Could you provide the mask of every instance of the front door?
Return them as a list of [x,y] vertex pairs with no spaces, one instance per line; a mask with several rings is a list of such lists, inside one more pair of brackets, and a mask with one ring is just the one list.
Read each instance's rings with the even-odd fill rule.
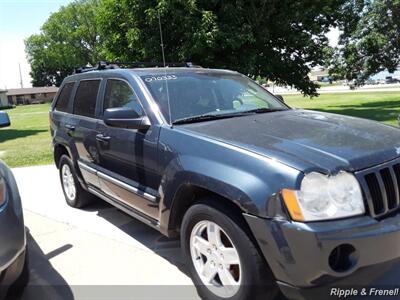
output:
[[[159,196],[157,191],[159,183],[159,177],[157,173],[157,151],[158,129],[153,127],[145,131],[139,130],[111,127],[107,125],[101,120],[98,121],[98,128],[97,143],[99,151],[99,162],[100,166],[98,174],[102,191],[119,201],[144,214],[153,218],[158,218],[158,204]],[[138,117],[146,115],[139,100],[134,91],[128,82],[121,79],[108,79],[106,85],[103,103],[103,111],[109,108],[128,107],[135,111]]]

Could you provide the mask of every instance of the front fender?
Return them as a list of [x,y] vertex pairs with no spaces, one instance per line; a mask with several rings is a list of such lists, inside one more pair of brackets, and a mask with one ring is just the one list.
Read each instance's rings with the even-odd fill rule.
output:
[[264,196],[258,193],[265,188],[265,184],[254,175],[224,164],[203,158],[187,156],[181,156],[180,158],[172,161],[166,171],[162,181],[162,190],[165,191],[163,200],[165,207],[170,207],[174,196],[179,187],[185,184],[190,184],[201,187],[229,199],[233,201],[247,213],[257,213],[257,206],[250,200]]
[[[161,199],[160,205],[161,211],[160,221],[162,228],[169,223],[170,213],[174,206],[175,195],[183,185],[191,185],[203,188],[230,200],[238,206],[243,212],[258,216],[271,217],[277,213],[276,203],[279,199],[276,196],[279,191],[281,186],[289,186],[294,184],[290,181],[295,177],[288,177],[286,173],[269,168],[260,173],[266,176],[261,177],[259,172],[252,172],[238,166],[232,165],[206,158],[187,155],[182,155],[170,161],[164,173],[161,183],[160,189]],[[271,175],[270,180],[268,180],[269,175]]]

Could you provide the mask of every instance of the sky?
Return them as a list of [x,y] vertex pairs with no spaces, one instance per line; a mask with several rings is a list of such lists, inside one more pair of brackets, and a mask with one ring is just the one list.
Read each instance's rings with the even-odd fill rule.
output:
[[[46,21],[50,14],[57,11],[60,7],[74,1],[72,0],[0,0],[0,89],[20,88],[19,64],[21,68],[23,87],[31,87],[30,67],[27,61],[24,49],[24,40],[31,35],[39,33],[41,25]],[[339,34],[338,30],[333,29],[328,35],[332,47],[336,45]]]
[[24,48],[24,40],[31,35],[39,33],[41,25],[45,22],[52,12],[56,12],[61,6],[72,2],[72,0],[0,0],[0,89],[20,88],[19,63],[21,67],[22,78],[24,87],[31,87],[31,78],[29,75],[30,67],[26,59]]

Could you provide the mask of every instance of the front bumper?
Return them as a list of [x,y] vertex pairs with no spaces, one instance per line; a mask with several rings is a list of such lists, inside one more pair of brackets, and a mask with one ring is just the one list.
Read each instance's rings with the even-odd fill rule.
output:
[[13,284],[19,277],[21,274],[23,270],[26,259],[26,250],[24,249],[11,263],[7,268],[0,273],[0,287],[4,287],[6,288]]
[[11,263],[9,266],[0,273],[0,300],[6,299],[7,298],[7,293],[11,285],[13,285],[22,274],[26,261],[26,257],[27,253],[24,249]]
[[[323,299],[328,296],[326,287],[332,286],[345,285],[349,286],[353,285],[362,286],[367,285],[380,276],[400,258],[400,214],[378,221],[367,216],[333,221],[302,223],[273,219],[264,219],[245,214],[246,219],[282,291],[288,298],[297,299],[310,299],[307,295],[321,287]],[[349,255],[344,250],[339,256],[333,255],[338,246],[355,250]],[[335,264],[337,258],[345,257],[344,264]]]

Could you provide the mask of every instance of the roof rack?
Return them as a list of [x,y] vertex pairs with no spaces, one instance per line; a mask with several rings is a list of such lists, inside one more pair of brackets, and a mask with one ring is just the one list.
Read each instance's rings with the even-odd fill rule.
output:
[[112,64],[106,61],[99,61],[98,65],[93,67],[88,67],[84,66],[84,67],[75,68],[74,73],[74,74],[78,73],[82,73],[99,70],[110,69],[115,69],[119,68],[119,66],[115,64]]
[[[113,69],[126,68],[137,68],[164,67],[164,64],[163,62],[143,62],[139,61],[133,62],[119,62],[99,61],[98,65],[93,67],[80,67],[75,69],[73,73],[82,73],[99,70]],[[165,67],[179,67],[196,68],[200,68],[202,67],[191,62],[166,62]]]

